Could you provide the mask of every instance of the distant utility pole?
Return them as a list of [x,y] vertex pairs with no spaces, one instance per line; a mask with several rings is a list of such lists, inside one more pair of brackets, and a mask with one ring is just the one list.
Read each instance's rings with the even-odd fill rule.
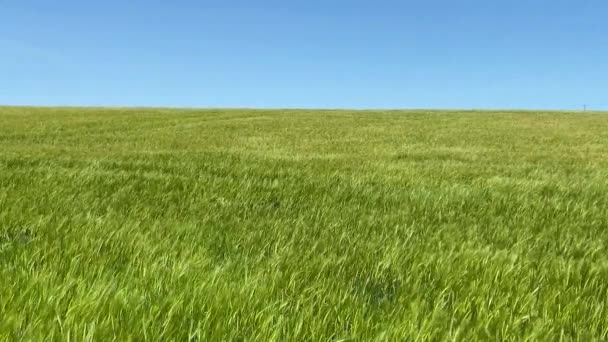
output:
[[586,112],[587,107],[586,103],[584,106],[583,104],[583,111]]

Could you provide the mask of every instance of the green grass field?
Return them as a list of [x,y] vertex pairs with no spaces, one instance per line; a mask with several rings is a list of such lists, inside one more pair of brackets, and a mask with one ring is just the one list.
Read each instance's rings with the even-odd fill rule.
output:
[[40,340],[322,341],[365,340],[397,341],[488,340],[607,341],[608,330],[608,113],[545,112],[317,111],[16,108],[0,107],[0,340]]

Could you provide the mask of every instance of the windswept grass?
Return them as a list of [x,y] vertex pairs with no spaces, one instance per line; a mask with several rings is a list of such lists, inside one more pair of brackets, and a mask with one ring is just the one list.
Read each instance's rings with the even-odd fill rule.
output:
[[414,112],[112,109],[0,108],[0,338],[11,340],[251,340],[255,341],[406,340],[575,340],[608,340],[608,116],[600,113]]

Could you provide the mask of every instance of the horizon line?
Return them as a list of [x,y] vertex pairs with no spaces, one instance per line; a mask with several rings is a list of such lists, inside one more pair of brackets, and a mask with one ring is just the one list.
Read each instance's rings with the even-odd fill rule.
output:
[[496,112],[500,111],[521,112],[576,112],[583,113],[587,112],[591,113],[596,112],[608,112],[608,109],[593,109],[588,107],[585,109],[565,109],[535,108],[531,109],[527,108],[436,108],[429,107],[425,108],[360,108],[336,107],[231,107],[225,106],[211,107],[179,106],[115,105],[39,105],[12,104],[0,104],[0,108],[29,108],[52,109],[133,109],[166,110],[264,110],[279,111],[277,110],[301,111],[305,110],[314,111],[446,111],[461,112],[465,111],[472,112]]

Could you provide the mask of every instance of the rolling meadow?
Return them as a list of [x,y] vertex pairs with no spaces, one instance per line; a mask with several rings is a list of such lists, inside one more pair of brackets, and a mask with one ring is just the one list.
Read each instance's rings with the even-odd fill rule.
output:
[[234,110],[0,107],[0,340],[134,341],[138,340],[221,341],[477,341],[607,341],[608,332],[608,115],[596,112],[368,111],[324,110]]

